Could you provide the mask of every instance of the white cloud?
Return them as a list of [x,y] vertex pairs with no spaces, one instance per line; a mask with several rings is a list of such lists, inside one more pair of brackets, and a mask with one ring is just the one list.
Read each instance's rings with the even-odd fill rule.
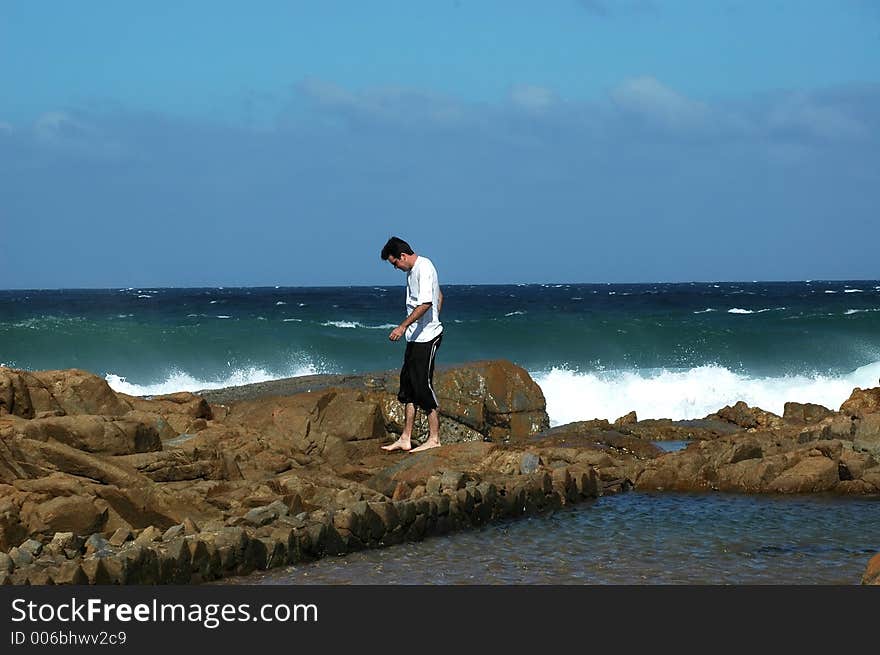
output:
[[552,90],[545,87],[525,84],[517,84],[512,87],[510,93],[510,99],[516,105],[527,110],[534,111],[542,111],[548,109],[552,106],[557,103],[557,96]]
[[616,105],[620,108],[671,128],[685,128],[705,125],[710,115],[709,108],[703,103],[692,100],[664,85],[653,77],[640,77],[627,80],[613,90],[611,96]]
[[356,117],[403,125],[427,122],[440,126],[457,124],[465,118],[466,112],[462,103],[442,95],[410,88],[397,86],[372,87],[358,92],[353,92],[335,84],[315,78],[307,78],[296,86],[297,90],[308,99],[328,108]]
[[60,111],[53,111],[42,114],[34,123],[34,133],[38,140],[45,142],[53,142],[81,137],[89,131],[85,125],[66,112]]
[[848,113],[845,108],[822,103],[803,94],[791,94],[771,109],[767,117],[767,126],[775,130],[793,130],[802,131],[816,137],[830,139],[847,139],[860,138],[866,134],[867,128],[857,119]]

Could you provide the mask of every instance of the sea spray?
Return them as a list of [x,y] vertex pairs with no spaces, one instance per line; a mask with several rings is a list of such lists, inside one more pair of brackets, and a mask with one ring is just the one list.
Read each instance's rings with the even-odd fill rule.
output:
[[665,370],[582,372],[561,368],[531,374],[544,392],[551,425],[598,418],[612,421],[634,409],[640,419],[663,418],[678,420],[702,418],[725,406],[742,400],[749,404],[782,415],[785,402],[791,401],[817,403],[835,411],[857,386],[863,388],[877,386],[880,375],[880,362],[873,362],[846,375],[836,376],[815,374],[789,375],[777,377],[755,377],[735,372],[720,366],[704,366],[683,370]]

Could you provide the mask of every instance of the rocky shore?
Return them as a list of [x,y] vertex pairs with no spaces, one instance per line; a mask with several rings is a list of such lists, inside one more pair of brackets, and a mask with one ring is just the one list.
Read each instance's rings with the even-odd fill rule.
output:
[[[697,421],[641,420],[633,412],[615,421],[591,420],[550,428],[543,394],[527,372],[507,361],[486,361],[437,370],[435,389],[441,404],[442,447],[419,453],[384,453],[379,446],[396,438],[404,424],[393,372],[354,376],[317,375],[219,390],[141,398],[114,392],[102,378],[80,370],[30,372],[0,367],[0,582],[8,584],[197,583],[360,549],[385,546],[551,509],[627,489],[866,495],[880,495],[880,388],[856,389],[837,411],[815,405],[787,403],[782,417],[739,402]],[[880,585],[880,554],[868,562],[862,583]],[[666,453],[653,441],[688,440],[686,449]],[[426,433],[421,415],[417,433]]]

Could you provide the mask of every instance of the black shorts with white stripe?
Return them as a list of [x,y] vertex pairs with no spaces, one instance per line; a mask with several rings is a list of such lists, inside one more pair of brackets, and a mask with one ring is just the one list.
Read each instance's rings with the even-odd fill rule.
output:
[[433,378],[435,357],[443,336],[442,332],[432,340],[425,342],[407,342],[403,364],[400,374],[400,384],[398,396],[398,400],[405,404],[412,403],[428,412],[438,407],[438,401],[433,389]]

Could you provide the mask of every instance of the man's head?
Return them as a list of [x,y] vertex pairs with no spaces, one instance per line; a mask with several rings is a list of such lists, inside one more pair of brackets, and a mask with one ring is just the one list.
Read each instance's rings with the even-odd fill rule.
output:
[[389,261],[395,268],[403,271],[407,271],[411,270],[417,257],[408,243],[397,237],[392,236],[386,243],[381,252],[381,259]]

